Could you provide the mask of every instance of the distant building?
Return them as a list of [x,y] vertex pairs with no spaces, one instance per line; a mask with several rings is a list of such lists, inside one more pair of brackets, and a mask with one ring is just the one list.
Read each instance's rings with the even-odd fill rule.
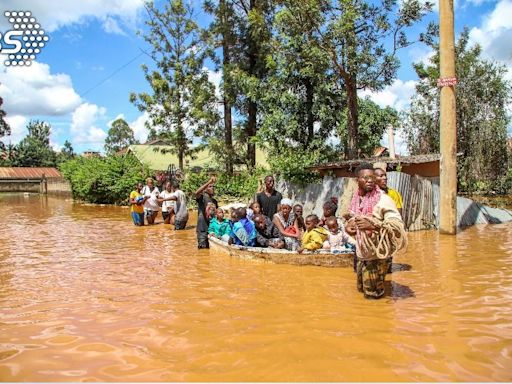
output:
[[88,158],[97,157],[101,157],[101,156],[100,152],[96,151],[86,151],[82,153],[82,156]]

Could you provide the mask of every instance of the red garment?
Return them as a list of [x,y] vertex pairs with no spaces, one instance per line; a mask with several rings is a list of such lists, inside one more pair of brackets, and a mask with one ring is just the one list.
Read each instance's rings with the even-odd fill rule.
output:
[[350,213],[355,216],[359,216],[361,215],[368,216],[372,216],[373,209],[379,201],[381,197],[381,190],[376,187],[372,192],[367,193],[361,198],[360,193],[358,188],[352,199],[350,207]]

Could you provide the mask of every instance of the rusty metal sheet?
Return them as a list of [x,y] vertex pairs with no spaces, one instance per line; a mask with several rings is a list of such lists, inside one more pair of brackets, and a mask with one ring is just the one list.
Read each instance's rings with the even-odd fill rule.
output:
[[20,167],[0,167],[0,179],[37,179],[41,178],[43,174],[48,178],[62,178],[62,174],[55,168],[48,168],[40,167],[42,168]]

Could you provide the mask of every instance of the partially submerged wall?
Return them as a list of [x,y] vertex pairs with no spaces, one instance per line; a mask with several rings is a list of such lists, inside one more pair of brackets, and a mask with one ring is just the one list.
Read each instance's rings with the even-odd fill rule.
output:
[[[404,201],[403,212],[404,224],[409,231],[437,228],[439,224],[439,179],[414,176],[400,172],[388,172],[388,185],[401,193]],[[302,187],[295,185],[283,180],[278,181],[276,188],[285,197],[291,198],[294,202],[303,204],[305,214],[314,213],[322,217],[322,205],[333,196],[338,197],[338,215],[348,212],[348,208],[352,197],[356,189],[356,183],[354,178],[325,176],[322,183],[312,184]],[[462,197],[457,197],[457,205],[458,227],[464,227],[476,224],[489,223],[499,223],[512,221],[512,212],[501,209],[491,208]]]
[[21,192],[57,194],[67,196],[71,196],[71,186],[69,182],[63,178],[49,178],[45,179],[0,179],[0,192]]

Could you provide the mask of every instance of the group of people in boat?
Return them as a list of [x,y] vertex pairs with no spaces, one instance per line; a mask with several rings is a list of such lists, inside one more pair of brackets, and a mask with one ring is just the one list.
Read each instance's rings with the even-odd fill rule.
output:
[[[384,279],[391,267],[392,255],[406,245],[406,236],[402,219],[402,199],[399,192],[387,186],[386,170],[363,163],[356,169],[357,189],[351,201],[348,212],[340,217],[336,215],[338,204],[336,197],[324,202],[322,218],[312,213],[304,218],[302,205],[294,203],[275,189],[273,176],[266,176],[264,180],[264,191],[258,192],[248,208],[242,207],[225,212],[214,197],[216,177],[212,177],[194,193],[198,208],[198,216],[196,229],[198,248],[209,248],[208,239],[214,236],[228,243],[250,247],[267,247],[302,252],[323,249],[335,253],[356,253],[354,268],[357,274],[357,286],[366,298],[381,298],[384,294]],[[135,225],[144,225],[144,217],[149,224],[153,224],[161,204],[163,221],[174,225],[176,229],[184,229],[188,219],[188,213],[185,193],[179,189],[178,181],[168,181],[165,185],[165,191],[160,192],[151,179],[146,179],[146,185],[138,184],[136,190],[130,194],[131,212]]]
[[[323,206],[323,215],[320,219],[315,213],[303,218],[303,208],[301,204],[294,204],[289,198],[282,198],[282,194],[274,189],[274,177],[268,175],[265,179],[265,190],[257,194],[255,200],[247,207],[232,208],[227,219],[223,209],[218,207],[211,200],[207,203],[204,217],[208,225],[206,234],[198,232],[198,238],[207,240],[198,244],[200,248],[208,246],[207,241],[208,237],[215,237],[231,244],[252,247],[265,247],[302,252],[306,250],[312,251],[322,249],[335,253],[345,252],[349,253],[354,251],[355,242],[344,230],[342,219],[336,217],[337,201],[328,200]],[[213,177],[207,184],[211,185],[216,181]],[[211,199],[210,194],[202,199]]]

